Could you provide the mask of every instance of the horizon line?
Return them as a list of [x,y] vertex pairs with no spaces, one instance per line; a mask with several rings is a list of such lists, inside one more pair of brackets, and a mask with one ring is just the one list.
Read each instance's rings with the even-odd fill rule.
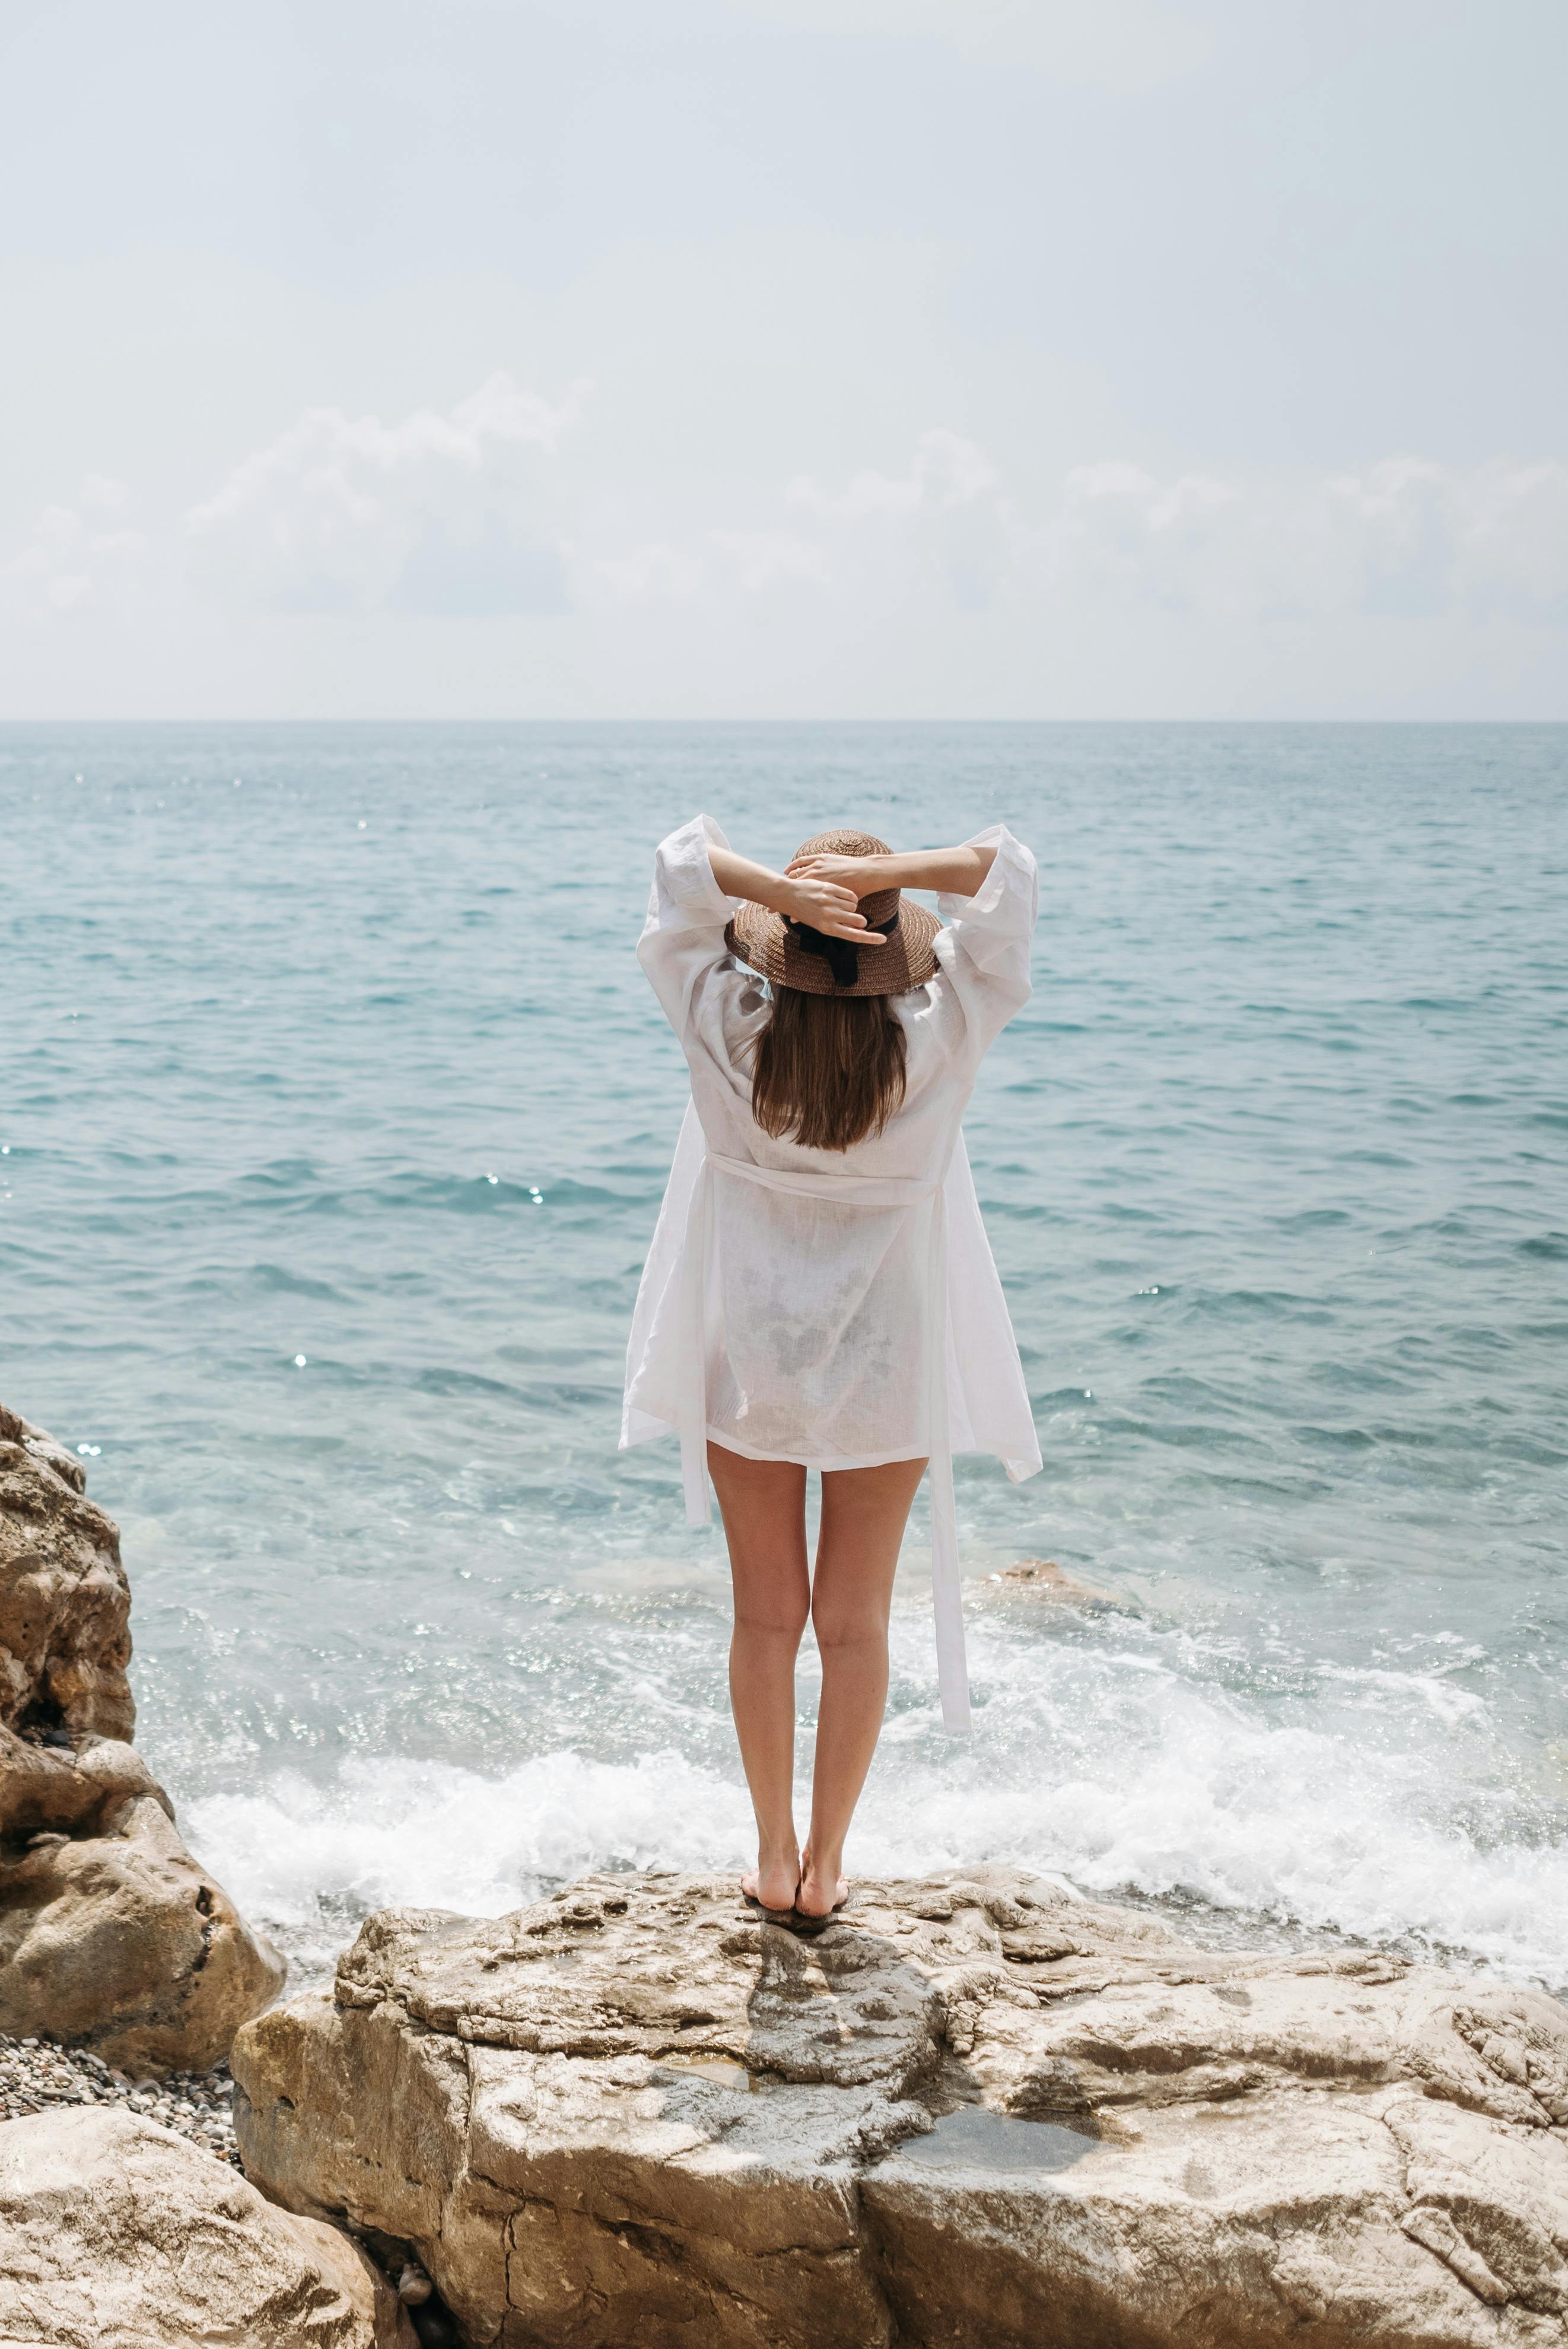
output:
[[1568,727],[1568,713],[1557,716],[1141,716],[865,717],[532,715],[525,716],[361,715],[79,716],[0,716],[0,730],[28,728],[108,727],[547,727],[794,728],[1161,727]]

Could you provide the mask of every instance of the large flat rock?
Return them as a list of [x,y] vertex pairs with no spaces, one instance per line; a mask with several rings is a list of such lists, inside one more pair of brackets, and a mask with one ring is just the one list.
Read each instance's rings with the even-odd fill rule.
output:
[[361,2251],[337,2230],[275,2209],[229,2167],[148,2120],[116,2107],[46,2113],[0,2125],[0,2343],[51,2349],[209,2349],[220,2342],[256,2349],[415,2349],[413,2331],[386,2282]]
[[758,1920],[727,1878],[601,1876],[499,1921],[399,1910],[372,1918],[340,1964],[334,1992],[298,1999],[245,2027],[233,2046],[237,2130],[248,2173],[284,2205],[410,2246],[473,2344],[549,2349],[1341,2349],[1351,2343],[1443,2349],[1563,2349],[1568,2343],[1568,2013],[1546,1997],[1365,1956],[1218,1955],[1186,1947],[1149,1917],[1090,1903],[1011,1870],[861,1888],[846,1917],[810,1941]]

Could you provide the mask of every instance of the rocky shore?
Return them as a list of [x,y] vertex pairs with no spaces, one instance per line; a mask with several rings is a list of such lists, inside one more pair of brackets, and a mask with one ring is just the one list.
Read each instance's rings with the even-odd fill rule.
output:
[[[0,1406],[0,2344],[189,2349],[223,2340],[259,2349],[1568,2349],[1568,2011],[1546,1996],[1367,1953],[1218,1952],[1189,1947],[1159,1920],[1005,1868],[857,1887],[845,1914],[805,1939],[748,1911],[732,1879],[651,1873],[593,1877],[500,1920],[393,1909],[370,1919],[338,1964],[334,1988],[276,2005],[283,1964],[183,1846],[170,1802],[132,1745],[128,1591],[114,1525],[87,1499],[79,1462]],[[1058,1595],[1059,1568],[1028,1566],[1044,1599]]]
[[46,1433],[0,1405],[0,2031],[17,2040],[50,2034],[88,2047],[133,2079],[176,2071],[205,2072],[226,2056],[235,2028],[279,1993],[285,1971],[280,1954],[249,1927],[180,1838],[171,1803],[132,1744],[135,1711],[128,1679],[129,1594],[114,1523],[86,1496],[82,1464]]
[[371,1920],[339,1963],[335,1989],[273,2009],[237,2034],[235,2126],[246,2172],[277,2202],[413,2251],[470,2343],[520,2349],[1562,2349],[1568,2341],[1568,2012],[1550,1998],[1372,1956],[1222,1955],[1186,1946],[1156,1921],[1006,1869],[860,1888],[844,1917],[809,1940],[748,1913],[727,1878],[596,1877],[500,1920],[395,1910]]

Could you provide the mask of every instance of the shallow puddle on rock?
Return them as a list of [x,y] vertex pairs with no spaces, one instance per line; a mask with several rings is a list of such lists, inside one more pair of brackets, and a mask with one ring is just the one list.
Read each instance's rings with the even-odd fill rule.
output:
[[1099,2137],[1053,2123],[1030,2121],[999,2114],[982,2106],[965,2106],[940,2118],[930,2134],[901,2143],[895,2152],[905,2160],[936,2168],[975,2168],[1012,2174],[1062,2170],[1071,2167],[1099,2144]]

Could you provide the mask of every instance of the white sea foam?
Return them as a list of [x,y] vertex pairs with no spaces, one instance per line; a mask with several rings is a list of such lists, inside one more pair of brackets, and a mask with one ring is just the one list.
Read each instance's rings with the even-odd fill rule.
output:
[[[1484,1807],[1483,1790],[1452,1783],[1452,1754],[1368,1736],[1356,1720],[1334,1727],[1270,1719],[1257,1704],[1135,1652],[1016,1643],[981,1625],[975,1661],[994,1671],[1006,1655],[1011,1683],[1006,1707],[985,1706],[973,1746],[936,1739],[920,1713],[893,1718],[856,1826],[851,1866],[864,1873],[915,1874],[966,1862],[998,1859],[1059,1873],[1086,1891],[1152,1897],[1228,1913],[1234,1930],[1293,1929],[1406,1946],[1561,1985],[1568,1940],[1568,1852],[1559,1841],[1479,1840],[1460,1814]],[[555,1750],[493,1777],[450,1764],[356,1756],[324,1784],[283,1771],[247,1793],[209,1794],[186,1807],[195,1844],[245,1910],[276,1933],[307,1973],[326,1963],[368,1909],[396,1902],[497,1914],[585,1869],[662,1865],[697,1869],[738,1868],[748,1856],[749,1810],[742,1781],[666,1749],[618,1764]],[[1475,1731],[1470,1716],[1433,1718],[1418,1688],[1409,1692],[1439,1739]]]
[[497,1779],[447,1764],[386,1758],[348,1757],[325,1786],[283,1770],[254,1792],[215,1794],[187,1806],[191,1839],[248,1914],[273,1932],[306,1971],[330,1962],[357,1917],[385,1906],[428,1906],[496,1915],[588,1868],[663,1866],[698,1870],[728,1865],[742,1852],[750,1811],[744,1788],[665,1752],[617,1766],[560,1751],[531,1760]]

